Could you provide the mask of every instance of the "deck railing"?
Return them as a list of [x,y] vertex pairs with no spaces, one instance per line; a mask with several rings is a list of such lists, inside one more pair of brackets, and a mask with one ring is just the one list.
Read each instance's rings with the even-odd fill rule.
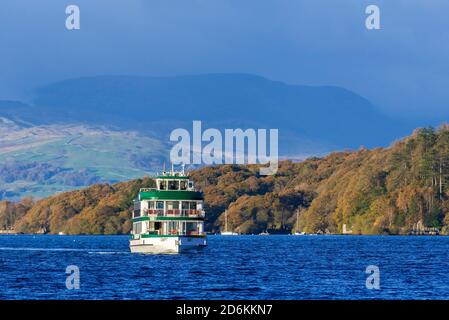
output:
[[144,214],[150,216],[164,216],[164,210],[162,209],[147,209],[149,210],[144,210]]
[[183,216],[187,217],[192,216],[194,217],[203,215],[203,211],[201,210],[186,209],[178,210],[180,209],[176,209],[172,210],[167,210],[166,213],[167,216]]
[[170,232],[166,234],[169,235],[186,236],[196,236],[203,235],[206,233],[200,233],[197,231],[195,231],[181,232],[177,230],[173,230]]
[[186,217],[204,217],[204,212],[203,210],[183,209],[182,210],[178,209],[168,210],[164,211],[163,209],[146,209],[148,210],[144,210],[144,215],[153,216],[160,216],[175,217],[179,216]]
[[[171,232],[161,233],[160,230],[155,230],[157,231],[148,231],[145,233],[149,235],[160,236],[203,236],[207,234],[205,232],[201,233],[197,231],[181,232],[176,231],[178,230],[172,230]],[[136,239],[140,238],[140,234],[136,234],[132,236]]]

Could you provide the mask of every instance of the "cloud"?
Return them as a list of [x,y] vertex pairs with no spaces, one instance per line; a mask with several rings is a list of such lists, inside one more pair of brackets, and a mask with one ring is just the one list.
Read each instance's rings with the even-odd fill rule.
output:
[[386,112],[393,114],[428,115],[447,115],[447,75],[449,46],[446,14],[449,10],[449,1],[435,0],[430,3],[419,0],[375,1],[381,10],[381,31],[370,31],[365,28],[365,7],[373,1],[341,0],[288,1],[284,0],[213,0],[81,0],[73,1],[81,8],[81,31],[69,31],[65,29],[65,6],[69,4],[56,0],[25,1],[3,0],[0,5],[0,98],[28,94],[31,89],[53,81],[74,77],[107,74],[146,75],[172,75],[217,72],[234,72],[253,73],[277,80],[300,84],[341,86],[359,93],[384,108]]

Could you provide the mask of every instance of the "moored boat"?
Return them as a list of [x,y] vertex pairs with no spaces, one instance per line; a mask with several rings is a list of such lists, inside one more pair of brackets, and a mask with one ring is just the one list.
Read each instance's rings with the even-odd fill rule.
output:
[[296,212],[296,230],[293,234],[293,235],[298,236],[306,235],[306,233],[304,232],[300,232],[299,229],[299,208]]
[[234,236],[239,234],[237,233],[232,231],[228,231],[228,226],[227,209],[225,212],[225,227],[224,232],[223,230],[220,234],[224,236]]

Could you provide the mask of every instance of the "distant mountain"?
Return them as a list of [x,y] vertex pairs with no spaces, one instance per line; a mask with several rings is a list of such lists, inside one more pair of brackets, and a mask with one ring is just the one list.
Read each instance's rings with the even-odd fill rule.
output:
[[191,130],[192,120],[203,120],[203,128],[279,128],[279,145],[281,158],[302,160],[312,155],[323,155],[333,150],[358,148],[362,145],[369,147],[385,145],[409,132],[414,125],[391,119],[383,115],[366,99],[345,89],[330,86],[320,87],[291,85],[248,74],[206,74],[192,76],[158,77],[104,76],[74,79],[54,83],[36,90],[30,103],[0,100],[0,198],[14,199],[26,195],[42,196],[99,182],[110,182],[127,180],[161,168],[163,162],[168,160],[170,146],[168,136],[173,129],[181,127]]
[[72,79],[51,84],[36,90],[33,115],[28,114],[23,118],[43,123],[66,122],[77,122],[115,126],[124,129],[131,129],[165,138],[171,130],[180,126],[190,128],[193,120],[201,120],[208,126],[221,128],[250,127],[279,128],[281,133],[280,146],[283,153],[291,155],[320,153],[341,148],[357,148],[361,145],[372,147],[386,144],[393,139],[406,135],[414,127],[383,115],[366,99],[350,91],[338,87],[289,85],[281,82],[269,80],[258,76],[243,74],[207,74],[203,75],[169,77],[148,77],[106,76]]

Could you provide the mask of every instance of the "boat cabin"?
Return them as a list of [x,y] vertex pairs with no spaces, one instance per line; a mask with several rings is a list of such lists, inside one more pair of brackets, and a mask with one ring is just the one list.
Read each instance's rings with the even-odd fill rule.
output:
[[189,177],[171,172],[171,174],[165,174],[155,177],[156,188],[141,188],[139,194],[139,198],[134,202],[133,219],[133,234],[141,234],[145,233],[159,235],[198,235],[203,234],[204,213],[203,202],[203,196],[201,192],[195,191],[193,181],[189,180]]

